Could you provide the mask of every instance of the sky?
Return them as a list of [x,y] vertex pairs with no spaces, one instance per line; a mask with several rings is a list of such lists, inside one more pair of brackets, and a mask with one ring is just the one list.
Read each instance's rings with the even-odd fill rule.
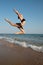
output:
[[14,23],[18,23],[21,21],[19,20],[18,20],[17,16],[13,10],[14,8],[18,10],[22,15],[23,13],[24,18],[26,19],[26,23],[24,27],[24,29],[27,35],[28,34],[43,34],[43,0],[0,0],[0,33],[15,33],[19,31],[19,29],[15,27],[12,26],[5,21],[4,18],[8,18],[10,20]]

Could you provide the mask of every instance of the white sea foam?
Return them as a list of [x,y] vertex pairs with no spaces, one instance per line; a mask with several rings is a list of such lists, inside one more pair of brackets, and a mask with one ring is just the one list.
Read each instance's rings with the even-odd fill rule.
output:
[[5,37],[0,38],[3,39],[6,41],[11,42],[9,43],[14,43],[24,47],[27,47],[26,42],[22,42],[15,40],[11,38]]
[[43,46],[39,46],[33,45],[28,45],[28,47],[30,47],[34,50],[41,52],[43,52]]
[[43,52],[43,46],[38,46],[30,44],[26,45],[28,44],[24,41],[22,42],[14,40],[10,38],[6,40],[12,43],[14,43],[26,48],[27,47],[29,47],[36,51]]
[[29,47],[36,51],[41,52],[43,52],[43,46],[38,46],[30,44],[27,45],[27,42],[23,41],[14,40],[14,39],[6,37],[0,37],[0,39],[5,39],[3,40],[7,41],[11,43],[14,43],[21,46],[26,48]]
[[7,41],[11,43],[14,43],[14,40],[10,38],[6,38],[6,42]]
[[27,47],[26,42],[23,42],[15,41],[15,43],[21,45],[19,46]]
[[36,51],[41,52],[43,52],[43,46],[38,46],[30,44],[26,45],[28,44],[25,42],[18,42],[17,40],[17,44],[18,44],[26,48],[27,47],[29,47]]

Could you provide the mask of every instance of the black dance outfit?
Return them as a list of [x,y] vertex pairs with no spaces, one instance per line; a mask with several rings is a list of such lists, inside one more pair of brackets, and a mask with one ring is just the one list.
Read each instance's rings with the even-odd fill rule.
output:
[[26,20],[24,18],[23,20],[22,18],[21,23],[16,23],[18,26],[18,28],[22,28],[23,29],[22,25],[20,24]]

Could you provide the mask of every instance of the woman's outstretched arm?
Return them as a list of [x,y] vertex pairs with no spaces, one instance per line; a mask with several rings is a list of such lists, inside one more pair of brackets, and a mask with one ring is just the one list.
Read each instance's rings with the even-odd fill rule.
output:
[[21,14],[15,9],[12,10],[18,15]]

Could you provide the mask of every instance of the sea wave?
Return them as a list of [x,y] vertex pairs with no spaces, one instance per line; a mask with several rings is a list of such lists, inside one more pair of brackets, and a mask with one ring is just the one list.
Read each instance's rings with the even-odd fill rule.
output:
[[18,38],[14,38],[13,40],[13,38],[5,37],[0,37],[0,39],[2,39],[11,43],[13,43],[26,48],[29,47],[36,51],[41,52],[43,52],[43,46],[38,46],[34,44],[27,43],[27,41],[26,40],[22,40]]
[[39,52],[43,52],[43,46],[39,46],[33,45],[28,45],[28,47],[32,48],[34,50]]

